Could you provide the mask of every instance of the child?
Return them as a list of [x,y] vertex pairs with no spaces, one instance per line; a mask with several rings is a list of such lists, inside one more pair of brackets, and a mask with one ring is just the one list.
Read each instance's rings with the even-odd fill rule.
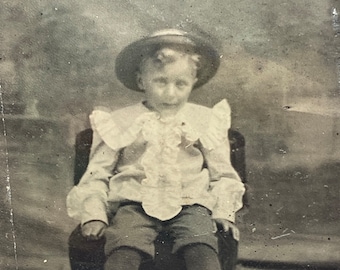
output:
[[244,187],[239,177],[231,165],[228,135],[230,124],[230,108],[224,99],[212,109],[186,102],[191,91],[204,84],[215,75],[219,64],[219,56],[215,49],[205,41],[178,30],[163,30],[127,46],[119,55],[116,61],[116,73],[120,81],[129,89],[145,92],[145,101],[110,113],[96,110],[90,116],[92,127],[94,133],[89,165],[79,184],[70,191],[67,201],[69,215],[81,221],[83,236],[91,240],[97,240],[105,234],[107,240],[105,249],[108,258],[104,269],[138,269],[143,258],[154,256],[154,241],[161,229],[165,227],[171,232],[175,240],[173,250],[185,259],[187,269],[220,269],[217,256],[216,222],[222,225],[225,230],[231,229],[237,238],[237,228],[233,225],[236,211],[242,207],[242,198]]

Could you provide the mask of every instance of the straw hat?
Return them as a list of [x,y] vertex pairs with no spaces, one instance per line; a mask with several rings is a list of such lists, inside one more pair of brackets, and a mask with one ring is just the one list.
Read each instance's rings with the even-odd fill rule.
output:
[[115,71],[118,78],[127,88],[137,91],[141,91],[137,84],[136,74],[143,58],[147,56],[150,56],[155,53],[159,49],[168,45],[178,45],[200,55],[200,61],[199,68],[197,72],[197,77],[198,79],[193,89],[200,87],[211,79],[216,73],[220,63],[220,58],[216,49],[207,41],[201,38],[176,29],[166,29],[164,30],[158,31],[149,36],[132,43],[123,49],[118,55],[116,60]]

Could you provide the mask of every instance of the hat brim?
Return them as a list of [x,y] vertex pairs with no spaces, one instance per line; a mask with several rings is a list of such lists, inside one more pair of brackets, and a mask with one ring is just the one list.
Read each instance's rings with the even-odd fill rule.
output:
[[195,53],[200,55],[200,66],[197,72],[197,81],[192,89],[195,89],[205,84],[215,75],[220,64],[220,58],[218,53],[212,45],[198,37],[189,35],[170,35],[147,37],[130,44],[122,50],[116,58],[115,71],[118,79],[122,83],[129,89],[137,91],[143,91],[138,87],[136,74],[143,58],[151,55],[161,48],[170,45],[179,45],[186,48]]

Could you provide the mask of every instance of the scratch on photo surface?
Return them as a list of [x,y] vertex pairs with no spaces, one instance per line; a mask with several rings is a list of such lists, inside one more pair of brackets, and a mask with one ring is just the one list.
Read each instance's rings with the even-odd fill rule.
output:
[[7,198],[10,210],[10,215],[9,219],[11,224],[11,232],[13,240],[13,242],[14,256],[16,265],[16,269],[18,269],[17,250],[15,231],[14,224],[14,215],[12,205],[12,201],[11,186],[10,182],[9,163],[9,156],[7,144],[7,139],[6,124],[5,119],[4,104],[3,97],[2,86],[0,83],[0,97],[1,117],[3,129],[4,142],[5,150],[5,155],[6,169],[5,167],[6,175],[6,186]]
[[280,236],[271,237],[272,240],[275,240],[280,238],[285,237],[290,235],[290,233],[285,233],[287,234],[278,235]]

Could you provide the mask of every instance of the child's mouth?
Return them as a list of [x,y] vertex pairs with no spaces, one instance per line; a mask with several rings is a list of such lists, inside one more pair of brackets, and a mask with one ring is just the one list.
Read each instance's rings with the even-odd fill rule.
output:
[[164,107],[171,108],[177,107],[177,104],[164,103],[162,104]]

